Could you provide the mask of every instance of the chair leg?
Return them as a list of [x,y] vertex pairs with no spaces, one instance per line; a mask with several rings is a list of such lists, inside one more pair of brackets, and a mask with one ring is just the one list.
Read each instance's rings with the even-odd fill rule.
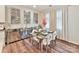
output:
[[54,40],[54,43],[56,47],[56,40]]
[[48,52],[48,45],[46,45],[46,52]]
[[51,47],[48,48],[48,53],[51,53]]
[[43,52],[43,44],[41,43],[40,47],[41,45],[41,52]]

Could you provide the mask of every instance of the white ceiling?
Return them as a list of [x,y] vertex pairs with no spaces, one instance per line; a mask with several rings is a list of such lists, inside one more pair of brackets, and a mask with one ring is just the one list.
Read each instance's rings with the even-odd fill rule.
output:
[[21,5],[27,8],[29,8],[34,9],[40,11],[48,12],[50,8],[49,5],[36,5],[36,7],[34,8],[33,5]]
[[32,9],[39,10],[37,11],[49,12],[50,8],[51,7],[60,8],[67,7],[63,5],[36,5],[35,9],[33,6],[34,5],[22,5],[20,6]]

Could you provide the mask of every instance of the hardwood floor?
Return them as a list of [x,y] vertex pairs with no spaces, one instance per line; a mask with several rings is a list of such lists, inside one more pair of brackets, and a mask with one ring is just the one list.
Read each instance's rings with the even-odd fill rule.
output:
[[[29,39],[25,39],[20,41],[19,41],[9,44],[3,48],[3,53],[45,53],[45,51],[43,52],[39,51],[41,50],[32,45],[29,41]],[[76,46],[76,47],[73,45],[66,44],[66,43],[60,40],[57,40],[56,45],[56,46],[51,49],[51,53],[78,53],[79,51],[79,46]],[[19,35],[17,32],[12,32],[14,33],[10,33],[10,37],[11,41],[16,40],[20,40]]]

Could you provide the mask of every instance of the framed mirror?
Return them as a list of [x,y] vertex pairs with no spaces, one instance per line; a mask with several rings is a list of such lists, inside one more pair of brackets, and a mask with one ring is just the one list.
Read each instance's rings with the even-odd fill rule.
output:
[[24,11],[24,24],[30,24],[31,22],[31,12],[29,11]]
[[33,18],[34,24],[38,24],[38,13],[34,13]]
[[11,15],[10,13],[11,17],[11,24],[19,24],[20,22],[20,10],[15,8],[11,8]]

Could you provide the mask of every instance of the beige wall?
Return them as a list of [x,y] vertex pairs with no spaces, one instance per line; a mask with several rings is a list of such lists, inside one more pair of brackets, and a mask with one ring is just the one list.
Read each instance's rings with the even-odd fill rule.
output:
[[3,22],[4,24],[5,20],[5,6],[4,5],[0,5],[0,22]]
[[69,6],[68,9],[68,34],[69,38],[68,36],[70,42],[72,42],[78,44],[79,44],[79,6]]
[[64,40],[77,44],[79,44],[79,35],[78,37],[79,33],[79,26],[78,28],[79,22],[79,6],[65,6],[67,7],[62,7],[61,9],[63,12],[63,21],[62,19],[63,23],[62,22],[63,26],[62,24],[63,27],[62,34],[61,38]]
[[59,9],[62,10],[62,32],[60,36],[60,39],[67,40],[68,38],[67,39],[68,35],[67,37],[68,30],[67,26],[68,28],[68,19],[67,18],[68,14],[68,10],[67,6],[63,6]]
[[45,12],[44,14],[42,10],[41,12],[37,13],[39,14],[39,24],[43,27],[42,21],[45,16]]
[[[5,25],[5,6],[4,5],[0,5],[0,23],[3,23],[3,24],[0,24],[0,26],[3,25],[4,26]],[[0,31],[0,52],[2,52],[3,47],[5,43],[5,31],[4,30]],[[1,27],[0,27],[1,28]]]
[[63,29],[62,27],[63,31],[62,29],[62,34],[60,38],[67,41],[77,44],[79,44],[79,26],[78,28],[79,22],[79,6],[62,6],[60,7],[56,6],[59,8],[53,7],[55,8],[51,8],[51,12],[50,13],[51,17],[50,22],[50,30],[54,31],[56,29],[56,25],[55,27],[56,23],[55,14],[57,8],[58,10],[58,8],[62,10],[63,14],[62,17],[63,15],[62,20],[62,25]]
[[55,17],[56,19],[55,15],[55,11],[56,11],[54,7],[53,6],[50,10],[50,29],[51,31],[55,31],[56,29],[56,20]]
[[[7,11],[6,16],[7,20],[6,18],[7,28],[12,29],[17,28],[21,28],[27,26],[33,26],[34,25],[33,20],[33,12],[37,12],[38,14],[38,18],[39,24],[43,26],[42,24],[42,20],[45,16],[45,13],[43,11],[39,11],[27,8],[20,6],[22,7],[18,6],[7,6]],[[16,8],[20,9],[21,13],[21,23],[19,24],[10,24],[11,20],[10,19],[10,11],[9,13],[10,9],[11,8]],[[51,31],[55,31],[55,24],[56,26],[55,21],[55,9],[53,8],[51,8],[50,15],[50,29]],[[31,24],[26,25],[25,23],[24,25],[23,18],[23,10],[31,11],[32,16],[31,14],[31,21],[32,19]],[[8,15],[7,16],[7,14],[8,14]]]
[[[24,7],[20,6],[5,6],[7,7],[6,11],[7,9],[6,13],[7,11],[6,16],[7,19],[6,20],[7,25],[7,29],[11,29],[20,28],[26,27],[37,26],[37,25],[33,23],[33,14],[34,12],[38,13],[38,18],[39,24],[43,23],[41,21],[44,15],[42,11],[35,10]],[[20,24],[10,24],[11,21],[10,16],[10,8],[16,8],[20,9],[21,22]],[[23,12],[24,10],[32,12],[31,13],[31,24],[26,24],[28,25],[24,24],[24,19],[23,21],[24,17],[22,16],[24,16]]]

